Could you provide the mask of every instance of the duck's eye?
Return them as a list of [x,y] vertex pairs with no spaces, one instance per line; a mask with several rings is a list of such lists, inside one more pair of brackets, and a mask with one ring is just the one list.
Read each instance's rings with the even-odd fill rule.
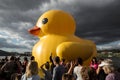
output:
[[46,19],[45,17],[42,21],[42,24],[46,24],[48,21],[47,17]]

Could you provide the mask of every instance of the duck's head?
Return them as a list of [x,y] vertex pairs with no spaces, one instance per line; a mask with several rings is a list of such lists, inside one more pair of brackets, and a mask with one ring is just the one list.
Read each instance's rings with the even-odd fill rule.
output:
[[73,17],[69,14],[61,10],[52,10],[45,12],[38,20],[35,27],[29,30],[30,33],[37,36],[41,37],[48,34],[60,34],[64,35],[65,33],[65,35],[70,34],[74,34],[75,32],[75,21]]

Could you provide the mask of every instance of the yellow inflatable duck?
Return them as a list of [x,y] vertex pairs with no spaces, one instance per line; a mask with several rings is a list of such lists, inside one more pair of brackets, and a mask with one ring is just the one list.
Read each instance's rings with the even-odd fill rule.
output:
[[39,37],[40,39],[41,40],[37,42],[33,48],[32,55],[35,56],[35,60],[38,62],[39,66],[40,66],[46,62],[49,61],[49,58],[52,52],[53,57],[57,55],[58,56],[67,60],[72,60],[77,58],[80,57],[84,60],[84,64],[87,65],[89,65],[90,61],[93,56],[96,56],[96,45],[91,41],[80,38],[74,35],[76,26],[74,18],[69,14],[61,10],[50,10],[46,12],[37,20],[36,26],[29,30],[30,33]]

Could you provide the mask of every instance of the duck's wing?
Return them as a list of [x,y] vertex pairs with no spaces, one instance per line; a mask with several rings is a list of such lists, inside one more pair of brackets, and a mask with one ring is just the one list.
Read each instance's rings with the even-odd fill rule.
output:
[[83,44],[79,42],[65,42],[61,43],[57,48],[57,52],[56,50],[57,56],[60,56],[58,57],[63,58],[67,60],[71,60],[75,59],[79,57],[81,58],[85,61],[88,59],[94,54],[94,50],[93,46],[85,44]]

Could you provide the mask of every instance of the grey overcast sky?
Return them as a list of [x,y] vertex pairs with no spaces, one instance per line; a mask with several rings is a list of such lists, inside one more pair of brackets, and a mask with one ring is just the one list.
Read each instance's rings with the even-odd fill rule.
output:
[[93,40],[96,44],[98,49],[118,48],[120,48],[120,0],[0,0],[0,49],[8,51],[14,51],[23,52],[28,51],[30,52],[35,43],[39,40],[37,37],[30,35],[27,31],[28,29],[33,27],[36,23],[37,20],[41,14],[48,10],[53,9],[59,9],[67,11],[69,13],[75,18],[77,26],[76,31],[76,35],[83,38]]

